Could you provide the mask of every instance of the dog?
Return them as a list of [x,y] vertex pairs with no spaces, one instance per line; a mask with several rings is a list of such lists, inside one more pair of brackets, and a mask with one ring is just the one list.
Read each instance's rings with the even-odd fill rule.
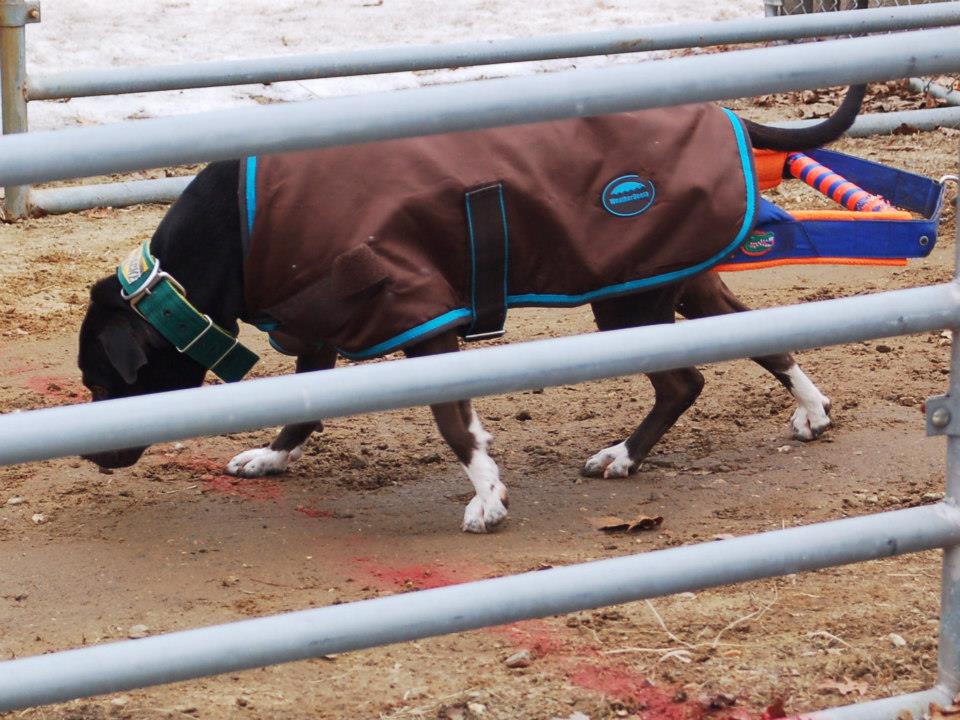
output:
[[[284,174],[305,155],[289,154],[258,169],[253,159],[212,163],[201,171],[161,221],[148,247],[134,253],[118,272],[95,283],[79,335],[79,368],[94,401],[200,386],[210,366],[229,381],[243,374],[251,362],[237,342],[238,319],[249,320],[270,304],[271,340],[296,356],[297,373],[333,368],[339,354],[359,356],[402,349],[409,358],[458,351],[460,337],[499,333],[507,304],[529,304],[508,285],[556,271],[560,284],[612,283],[613,290],[564,295],[560,305],[590,302],[599,331],[673,322],[677,313],[693,319],[747,310],[705,260],[684,269],[658,264],[651,279],[631,284],[611,276],[623,262],[592,269],[592,254],[581,260],[560,241],[537,245],[537,230],[560,239],[573,235],[548,214],[566,202],[556,188],[580,159],[590,198],[577,205],[572,223],[612,223],[619,239],[632,218],[652,218],[670,203],[671,172],[658,170],[602,151],[609,135],[651,112],[658,128],[687,123],[677,146],[666,156],[679,164],[707,115],[754,148],[797,150],[819,146],[838,138],[856,118],[866,88],[854,85],[832,117],[804,129],[780,129],[733,117],[719,120],[713,105],[683,111],[672,109],[455,134],[316,151],[297,190]],[[476,533],[492,531],[507,517],[508,492],[488,451],[492,439],[468,399],[431,406],[438,427],[476,490],[464,511],[462,530]],[[621,478],[629,475],[702,392],[704,376],[693,367],[647,374],[655,392],[655,404],[633,433],[590,456],[581,472],[590,477]],[[790,421],[794,437],[808,442],[830,427],[830,401],[787,353],[753,359],[777,378],[799,403]],[[251,478],[281,472],[301,456],[303,443],[323,425],[319,421],[286,425],[268,446],[239,453],[226,467],[230,474]],[[291,249],[300,237],[313,255],[329,255],[326,230],[336,222],[362,224],[379,213],[387,219],[376,229],[391,236],[416,234],[418,243],[397,250],[372,232],[326,263],[323,277],[309,276]],[[162,285],[200,317],[200,326],[180,341],[146,320]],[[731,246],[683,223],[694,209],[680,207],[666,227],[692,236],[691,260],[719,259]],[[405,332],[370,329],[401,300],[413,306],[429,303],[431,320]],[[408,205],[421,194],[430,193],[437,212],[462,225],[457,233],[445,234],[439,256],[428,253],[434,211]],[[515,179],[475,189],[448,180],[462,170],[472,180],[499,180],[469,174],[492,158]],[[132,448],[83,456],[105,469],[134,465],[146,448]],[[714,205],[715,194],[738,183],[728,177],[701,182],[693,191],[697,206]],[[632,124],[624,134],[630,146],[642,144],[659,153],[660,140],[652,133],[637,134]],[[462,246],[454,270],[445,275],[425,264]],[[467,290],[451,290],[452,277],[477,275],[479,268],[495,281],[466,280]],[[215,335],[222,341],[198,362],[196,350]],[[329,158],[339,158],[335,173],[317,171]],[[741,236],[753,219],[736,210]],[[708,166],[721,154],[708,139]],[[324,218],[315,214],[318,195],[325,198]],[[599,166],[622,169],[611,181]],[[527,264],[522,272],[497,253]],[[587,243],[601,255],[607,240]],[[525,185],[532,176],[543,182],[532,190]],[[539,177],[541,166],[551,166],[550,177]],[[385,333],[399,342],[375,343]],[[270,221],[282,225],[271,237]],[[565,258],[558,270],[552,257]]]

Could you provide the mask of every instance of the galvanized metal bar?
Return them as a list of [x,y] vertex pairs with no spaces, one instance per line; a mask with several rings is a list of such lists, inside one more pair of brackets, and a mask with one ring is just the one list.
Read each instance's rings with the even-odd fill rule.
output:
[[664,60],[644,65],[642,73],[630,66],[563,72],[298,103],[231,110],[0,138],[0,177],[7,185],[242,156],[251,153],[269,153],[581,116],[707,100],[743,97],[760,88],[772,92],[937,73],[960,67],[960,29],[950,28],[760,49]]
[[[4,17],[4,24],[0,25],[0,106],[2,106],[2,122],[0,128],[4,136],[14,133],[25,133],[28,127],[27,114],[27,103],[25,93],[25,29],[23,24],[26,20],[29,9],[27,3],[7,1],[3,3]],[[29,188],[22,185],[14,185],[7,183],[4,188],[4,199],[3,216],[7,221],[25,217],[28,211],[27,202]],[[16,12],[22,10],[22,17]]]
[[793,720],[903,720],[905,711],[910,713],[909,718],[926,718],[931,702],[944,706],[951,704],[953,695],[938,686],[924,691],[877,700],[836,707],[815,712],[801,714]]
[[395,362],[337,368],[333,370],[85,404],[0,415],[0,465],[137,446],[201,435],[241,431],[289,422],[308,421],[652,371],[935,329],[955,325],[960,317],[960,284],[948,284],[760,310],[675,324],[606,332],[600,354],[595,335],[581,335]]
[[[849,137],[859,138],[892,133],[904,125],[921,130],[931,130],[941,127],[960,127],[960,108],[949,107],[860,115],[846,134]],[[815,124],[817,120],[778,121],[770,124],[779,127],[802,127]]]
[[[944,551],[941,585],[941,604],[938,655],[938,684],[954,695],[960,692],[960,549],[951,548]],[[960,435],[951,432],[947,437],[945,502],[955,506],[960,504]],[[951,371],[948,389],[948,397],[955,402],[960,398],[960,323],[955,323],[951,335]],[[960,276],[960,221],[957,221],[955,242],[955,282]],[[960,192],[955,207],[960,212]]]
[[[182,176],[174,178],[39,189],[31,189],[29,206],[32,214],[53,214],[71,212],[96,207],[120,207],[150,202],[169,202],[175,200],[194,176]],[[923,131],[940,127],[960,127],[960,108],[938,108],[937,109],[861,115],[847,133],[848,137],[866,137],[881,134],[890,134],[905,124]],[[776,122],[776,126],[800,126],[814,124],[815,120]]]
[[834,13],[696,23],[491,41],[408,47],[376,48],[336,53],[146,67],[86,69],[30,78],[28,96],[31,101],[76,97],[349,76],[649,51],[713,45],[796,39],[823,35],[854,34],[945,26],[960,24],[960,1],[910,7],[896,7]]
[[66,213],[96,207],[121,207],[144,203],[161,203],[175,201],[195,176],[179,176],[173,177],[145,180],[38,189],[32,189],[29,198],[30,214],[51,214]]
[[942,100],[953,106],[960,106],[960,94],[957,90],[948,88],[933,81],[920,78],[909,78],[909,84],[910,88],[919,93],[925,93]]
[[960,542],[960,511],[951,505],[937,504],[688,546],[404,594],[45,655],[0,663],[0,712],[66,700],[354,650],[632,601],[926,550]]

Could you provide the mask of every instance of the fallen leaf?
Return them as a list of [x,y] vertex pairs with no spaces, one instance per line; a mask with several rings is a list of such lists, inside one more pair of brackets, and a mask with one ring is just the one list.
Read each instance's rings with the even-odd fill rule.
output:
[[640,515],[631,520],[625,520],[616,516],[606,516],[587,518],[588,522],[596,529],[600,531],[609,533],[618,532],[625,532],[630,533],[645,530],[650,530],[659,528],[663,521],[663,516],[650,516]]
[[823,693],[835,692],[844,696],[849,695],[855,692],[860,696],[864,695],[868,687],[867,682],[858,682],[846,678],[842,681],[826,681],[817,686],[817,690]]

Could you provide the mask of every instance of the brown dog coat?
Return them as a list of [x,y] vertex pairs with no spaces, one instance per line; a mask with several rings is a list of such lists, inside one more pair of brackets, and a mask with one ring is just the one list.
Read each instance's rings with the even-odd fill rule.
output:
[[[467,329],[474,321],[477,289],[491,271],[503,277],[505,306],[570,306],[649,289],[704,270],[721,261],[745,240],[755,220],[758,194],[749,141],[737,116],[716,106],[703,104],[249,158],[242,163],[240,197],[245,249],[245,316],[261,325],[289,351],[318,343],[331,343],[349,357],[370,357],[395,350],[455,326]],[[505,264],[492,268],[478,264],[475,230],[484,221],[502,235]],[[472,217],[467,197],[478,188],[494,189],[489,218]]]

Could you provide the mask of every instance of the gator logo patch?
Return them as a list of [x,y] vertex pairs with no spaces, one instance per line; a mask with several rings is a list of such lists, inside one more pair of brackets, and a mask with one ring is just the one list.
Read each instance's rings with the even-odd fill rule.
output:
[[743,254],[753,257],[757,257],[765,255],[773,250],[776,244],[776,240],[773,232],[753,232],[741,247]]
[[129,253],[120,266],[121,272],[124,280],[131,285],[137,282],[148,268],[143,257],[143,253],[142,248],[138,247],[137,249]]
[[627,174],[616,178],[607,183],[601,195],[603,207],[611,214],[620,217],[629,217],[638,215],[646,211],[653,204],[655,197],[655,188],[652,182],[641,178],[635,174]]

